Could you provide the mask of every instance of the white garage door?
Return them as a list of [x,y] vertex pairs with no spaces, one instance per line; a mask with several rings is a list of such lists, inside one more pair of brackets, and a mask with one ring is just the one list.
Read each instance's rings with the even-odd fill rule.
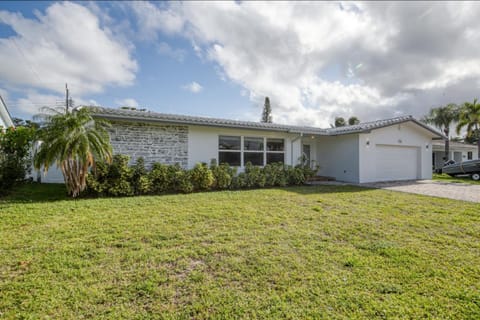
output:
[[408,180],[413,180],[419,178],[419,159],[418,148],[414,147],[404,147],[389,145],[376,145],[376,180],[379,181]]

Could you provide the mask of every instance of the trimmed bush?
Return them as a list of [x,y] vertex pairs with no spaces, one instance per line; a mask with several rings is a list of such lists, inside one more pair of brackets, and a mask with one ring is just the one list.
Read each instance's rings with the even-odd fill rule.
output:
[[194,190],[204,191],[205,190],[209,190],[215,182],[215,179],[211,169],[209,169],[205,163],[198,163],[190,172],[191,181],[193,185]]
[[217,165],[213,160],[209,168],[205,163],[200,163],[190,170],[183,169],[179,164],[167,165],[155,162],[150,170],[146,168],[143,159],[139,158],[133,166],[129,166],[129,156],[115,155],[111,165],[101,162],[97,163],[96,167],[87,178],[88,192],[95,195],[126,196],[148,194],[181,193],[189,193],[195,191],[222,190],[229,189],[257,188],[292,185],[300,185],[305,183],[307,176],[313,174],[313,170],[300,166],[292,167],[279,163],[269,164],[264,167],[254,166],[250,163],[246,164],[244,172],[237,174],[237,169],[226,164]]
[[212,189],[222,190],[223,189],[227,189],[231,187],[233,178],[236,176],[236,168],[231,168],[228,164],[224,163],[217,165],[215,159],[212,159],[210,169],[212,172],[214,180],[213,182]]
[[144,161],[145,160],[141,157],[137,159],[136,164],[132,168],[132,176],[131,183],[135,195],[147,194],[151,192],[152,184],[145,167]]

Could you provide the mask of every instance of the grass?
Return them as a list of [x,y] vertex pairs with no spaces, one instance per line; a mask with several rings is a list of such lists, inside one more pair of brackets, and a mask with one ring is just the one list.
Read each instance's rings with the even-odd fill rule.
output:
[[480,319],[480,204],[349,186],[323,186],[128,198],[68,200],[63,198],[64,191],[61,186],[33,185],[25,187],[9,197],[0,200],[0,318],[20,318],[191,319],[226,319],[249,318],[267,319],[344,318],[435,318]]
[[463,183],[480,185],[480,181],[473,181],[469,175],[467,175],[452,177],[446,174],[435,174],[434,172],[433,176],[433,180],[443,181],[444,182],[459,183]]

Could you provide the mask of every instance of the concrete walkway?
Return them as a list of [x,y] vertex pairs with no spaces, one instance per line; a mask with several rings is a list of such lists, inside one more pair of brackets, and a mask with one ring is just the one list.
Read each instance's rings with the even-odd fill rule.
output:
[[458,183],[428,180],[421,180],[417,181],[407,181],[385,182],[371,183],[359,184],[362,186],[411,193],[446,198],[480,203],[480,185],[469,184],[465,183]]

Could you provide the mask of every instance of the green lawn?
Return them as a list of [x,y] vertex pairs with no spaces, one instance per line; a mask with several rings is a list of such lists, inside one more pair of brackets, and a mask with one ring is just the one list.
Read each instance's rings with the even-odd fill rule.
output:
[[462,183],[475,184],[480,185],[480,181],[476,181],[472,180],[470,176],[467,175],[452,177],[446,174],[433,174],[433,180],[444,181],[442,182]]
[[230,319],[245,318],[271,319],[340,318],[397,318],[480,319],[480,204],[349,186],[325,186],[109,199],[64,200],[64,189],[58,186],[34,185],[25,188],[6,199],[0,200],[0,318],[55,318],[59,319],[92,318]]

